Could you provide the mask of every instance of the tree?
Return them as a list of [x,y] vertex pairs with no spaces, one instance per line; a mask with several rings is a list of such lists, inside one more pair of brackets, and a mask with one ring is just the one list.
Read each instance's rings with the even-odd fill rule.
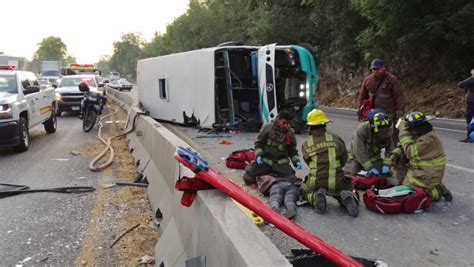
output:
[[101,57],[100,55],[99,61],[97,64],[97,68],[102,74],[109,73],[110,71],[110,61],[111,57],[107,55],[102,55]]
[[34,60],[42,61],[43,60],[51,60],[60,61],[64,64],[66,60],[67,52],[67,48],[66,46],[59,37],[49,36],[51,37],[44,38],[38,45],[39,47],[35,53],[33,57]]
[[144,45],[144,41],[140,33],[125,33],[121,35],[121,40],[113,43],[114,53],[110,60],[110,66],[111,70],[117,71],[133,80],[137,79],[136,78],[136,69],[137,61],[140,59],[142,46]]

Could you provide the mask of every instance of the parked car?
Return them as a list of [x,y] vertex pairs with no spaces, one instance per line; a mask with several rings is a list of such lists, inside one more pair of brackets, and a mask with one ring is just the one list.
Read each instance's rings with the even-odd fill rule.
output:
[[69,76],[64,76],[56,89],[56,98],[57,102],[56,115],[60,116],[62,112],[67,111],[80,111],[81,103],[84,93],[80,91],[78,87],[81,82],[85,82],[88,84],[91,91],[102,92],[104,84],[99,81],[96,75],[67,75]]
[[108,84],[109,87],[113,89],[119,90],[120,91],[125,90],[130,91],[133,87],[133,85],[125,79],[121,78],[123,79],[113,80],[111,80]]
[[109,80],[116,80],[120,79],[120,76],[119,72],[112,71],[111,73],[110,71]]
[[61,75],[59,71],[57,70],[45,70],[40,73],[40,77],[48,79],[48,81],[52,84],[59,84],[60,79]]
[[39,77],[38,80],[38,82],[41,88],[44,89],[50,87],[52,87],[53,86],[51,82],[46,78],[42,77]]

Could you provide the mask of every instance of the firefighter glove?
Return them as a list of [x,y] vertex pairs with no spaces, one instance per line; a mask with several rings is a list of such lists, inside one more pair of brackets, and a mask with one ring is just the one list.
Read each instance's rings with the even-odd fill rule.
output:
[[372,175],[379,176],[380,176],[380,174],[378,170],[374,167],[375,168],[371,168],[369,171]]
[[262,165],[263,164],[263,160],[262,156],[258,156],[257,155],[256,160],[257,165]]
[[383,166],[382,169],[382,174],[389,174],[390,172],[390,167],[386,166]]
[[301,161],[296,162],[296,166],[295,164],[296,169],[300,169],[299,170],[303,169],[303,165]]

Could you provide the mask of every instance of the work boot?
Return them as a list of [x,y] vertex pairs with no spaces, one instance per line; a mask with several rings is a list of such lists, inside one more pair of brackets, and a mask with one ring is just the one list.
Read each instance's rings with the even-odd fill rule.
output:
[[453,200],[453,196],[451,192],[447,189],[445,185],[441,184],[440,186],[440,190],[441,196],[445,198],[446,201],[451,201]]
[[286,206],[286,210],[282,215],[289,219],[293,218],[296,214],[297,213],[296,204],[287,204]]
[[355,198],[353,194],[349,191],[344,190],[340,192],[341,200],[344,204],[343,206],[345,207],[350,216],[355,217],[357,217],[359,213],[358,203],[357,203]]
[[326,192],[327,192],[325,188],[319,188],[317,192],[316,193],[314,201],[314,206],[316,213],[321,214],[325,213],[326,211]]

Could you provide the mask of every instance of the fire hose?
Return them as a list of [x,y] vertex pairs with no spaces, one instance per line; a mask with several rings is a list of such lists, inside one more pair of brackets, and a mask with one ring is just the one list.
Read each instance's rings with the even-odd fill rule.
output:
[[96,191],[94,187],[84,186],[62,187],[52,188],[34,189],[30,189],[30,187],[26,185],[21,185],[4,183],[0,183],[0,186],[15,188],[15,190],[10,190],[0,191],[0,198],[4,198],[21,194],[32,193],[42,192],[65,193],[71,193],[78,194]]
[[[118,134],[111,137],[106,140],[101,136],[102,130],[102,120],[111,116],[117,113],[118,109],[113,108],[115,107],[110,107],[113,111],[100,119],[98,123],[99,125],[98,137],[101,142],[105,144],[104,150],[97,156],[90,161],[89,166],[89,170],[93,172],[99,172],[103,170],[112,164],[115,155],[114,150],[111,144],[112,140],[121,136],[127,135],[135,130],[135,126],[136,120],[139,115],[145,115],[148,113],[140,112],[136,113],[133,119],[132,127],[130,129]],[[94,166],[98,161],[103,158],[108,151],[110,151],[110,154],[108,160],[99,166]]]

